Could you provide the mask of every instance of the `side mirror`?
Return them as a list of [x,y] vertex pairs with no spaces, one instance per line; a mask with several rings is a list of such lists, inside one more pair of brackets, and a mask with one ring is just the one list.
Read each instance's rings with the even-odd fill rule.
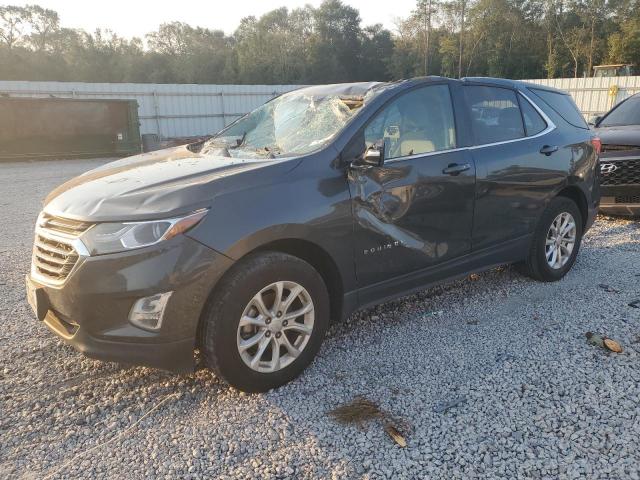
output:
[[594,115],[589,119],[588,124],[591,126],[596,126],[600,121],[603,117],[600,115]]
[[378,142],[367,148],[362,157],[355,162],[357,165],[377,167],[382,166],[384,162],[384,153],[385,148],[384,146],[384,142]]

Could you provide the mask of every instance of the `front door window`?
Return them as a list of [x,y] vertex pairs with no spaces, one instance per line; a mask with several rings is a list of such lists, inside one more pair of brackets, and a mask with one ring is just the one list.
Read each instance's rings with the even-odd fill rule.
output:
[[451,99],[448,85],[433,85],[413,90],[399,97],[384,108],[376,116],[367,126],[364,133],[366,146],[369,147],[377,142],[384,142],[385,148],[385,156],[387,160],[452,149],[456,147],[455,125]]

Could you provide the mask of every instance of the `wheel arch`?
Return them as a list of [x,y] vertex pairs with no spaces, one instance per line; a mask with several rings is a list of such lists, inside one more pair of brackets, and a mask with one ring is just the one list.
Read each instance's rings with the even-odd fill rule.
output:
[[283,238],[263,244],[246,253],[243,257],[250,254],[258,252],[275,251],[288,254],[301,259],[310,264],[321,275],[329,293],[331,322],[341,319],[343,305],[344,285],[343,280],[337,265],[329,253],[324,249],[315,243],[305,239],[295,238]]
[[569,185],[560,190],[556,196],[564,197],[572,200],[577,205],[582,217],[582,226],[584,232],[588,218],[588,207],[587,198],[581,188],[576,185]]
[[[228,257],[233,259],[235,266],[249,255],[254,253],[272,251],[284,253],[300,258],[311,265],[321,276],[327,288],[330,304],[330,321],[337,321],[342,318],[344,303],[345,282],[349,279],[344,279],[338,265],[327,250],[316,243],[307,239],[298,237],[268,238],[270,235],[264,234],[262,243],[249,239],[238,243]],[[210,299],[230,272],[230,267],[217,281],[209,293]],[[200,337],[203,319],[201,314],[197,329],[197,336]]]

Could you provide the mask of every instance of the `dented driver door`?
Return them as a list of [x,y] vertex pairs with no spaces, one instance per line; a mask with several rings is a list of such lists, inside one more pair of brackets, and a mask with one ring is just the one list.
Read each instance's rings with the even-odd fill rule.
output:
[[356,268],[359,286],[363,288],[379,285],[392,283],[400,277],[423,272],[470,252],[475,188],[475,168],[472,157],[466,148],[457,148],[454,116],[447,84],[421,87],[400,95],[389,104],[367,125],[362,133],[365,148],[377,142],[384,143],[384,163],[380,166],[366,166],[353,161],[348,171],[348,178],[355,224]]

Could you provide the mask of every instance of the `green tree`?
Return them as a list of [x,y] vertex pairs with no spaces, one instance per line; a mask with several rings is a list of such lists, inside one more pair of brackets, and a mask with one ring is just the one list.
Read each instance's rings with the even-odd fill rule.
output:
[[423,60],[423,75],[429,75],[429,66],[431,51],[432,34],[434,21],[439,12],[440,4],[440,0],[418,0],[415,9],[409,18],[415,33],[419,40],[420,50],[420,55]]
[[155,70],[154,74],[163,77],[167,75],[175,81],[182,83],[219,83],[230,80],[228,65],[231,60],[233,42],[221,31],[196,27],[180,22],[173,22],[160,25],[158,30],[147,35],[147,40],[150,51],[150,62]]
[[362,26],[358,11],[339,0],[324,0],[318,7],[308,6],[291,10],[279,8],[258,17],[245,17],[233,35],[180,22],[170,22],[147,34],[145,43],[139,38],[125,39],[107,30],[89,32],[61,27],[57,12],[37,6],[0,6],[0,79],[31,80],[185,83],[325,83],[412,77],[427,74],[454,76],[485,75],[522,78],[592,75],[594,65],[606,62],[640,64],[640,0],[416,0],[415,7],[407,17],[399,20],[393,34],[380,25]]
[[252,83],[257,78],[264,78],[267,83],[297,83],[304,79],[306,72],[306,62],[309,46],[309,39],[312,34],[312,20],[307,8],[290,12],[285,8],[278,9],[267,13],[260,18],[250,17],[244,18],[234,35],[236,46],[235,50],[237,55],[239,80],[243,83]]
[[361,57],[359,61],[360,71],[358,75],[358,80],[386,80],[390,78],[389,71],[389,60],[393,55],[394,45],[392,36],[390,31],[383,28],[379,23],[362,29],[360,42],[361,46]]
[[53,38],[60,27],[58,13],[50,9],[45,9],[37,5],[30,5],[25,8],[26,18],[31,30],[30,40],[36,51],[44,51],[49,47]]
[[309,59],[311,72],[315,81],[320,83],[329,82],[344,82],[357,77],[359,69],[358,60],[360,56],[360,17],[357,10],[344,4],[338,0],[326,0],[313,12],[314,32]]
[[22,38],[22,33],[27,21],[27,10],[24,8],[16,6],[0,6],[0,39],[2,39],[4,46],[10,50],[17,46]]
[[620,31],[614,33],[609,37],[607,58],[610,63],[631,63],[640,67],[640,17],[636,16],[624,21],[620,27]]

